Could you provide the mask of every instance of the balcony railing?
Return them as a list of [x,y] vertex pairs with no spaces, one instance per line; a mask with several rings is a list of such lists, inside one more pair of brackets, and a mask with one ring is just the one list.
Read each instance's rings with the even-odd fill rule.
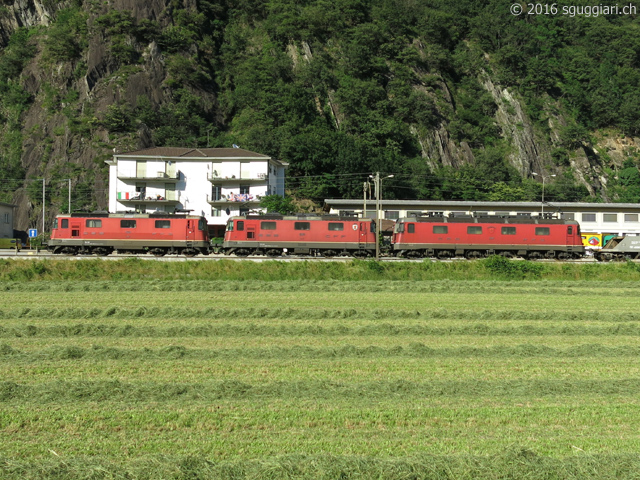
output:
[[122,181],[149,182],[176,183],[180,180],[180,171],[176,172],[177,173],[171,175],[160,171],[155,172],[148,172],[144,175],[133,175],[129,173],[118,173],[118,179]]
[[263,195],[243,194],[231,194],[229,195],[223,195],[219,198],[215,199],[208,195],[207,198],[207,202],[212,205],[240,204],[259,204]]
[[268,178],[268,174],[264,173],[260,173],[253,175],[249,176],[235,175],[218,175],[215,173],[207,175],[208,180],[212,183],[219,183],[258,182],[265,182]]
[[148,203],[175,204],[179,203],[179,192],[167,192],[164,196],[159,194],[153,195],[149,195],[144,197],[137,193],[123,192],[117,192],[117,201],[121,203],[127,203],[144,204]]

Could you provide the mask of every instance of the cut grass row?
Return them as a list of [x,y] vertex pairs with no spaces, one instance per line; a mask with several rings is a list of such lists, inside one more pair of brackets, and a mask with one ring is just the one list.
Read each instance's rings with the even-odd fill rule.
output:
[[526,381],[539,379],[566,380],[622,381],[640,377],[640,364],[630,361],[628,357],[600,358],[544,358],[542,362],[540,357],[484,358],[480,361],[474,357],[464,358],[417,358],[392,357],[388,358],[357,358],[315,359],[311,362],[287,359],[215,359],[204,362],[197,359],[124,359],[120,361],[88,361],[44,359],[26,362],[0,362],[0,379],[27,387],[56,380],[65,381],[109,381],[173,383],[205,383],[215,381],[236,381],[251,384],[277,383],[281,382],[292,383],[309,380],[345,383],[391,382],[462,381]]

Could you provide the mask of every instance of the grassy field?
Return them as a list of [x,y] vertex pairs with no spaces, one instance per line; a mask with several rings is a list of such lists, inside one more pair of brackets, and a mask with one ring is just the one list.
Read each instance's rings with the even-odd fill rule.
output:
[[[533,276],[527,263],[472,263],[468,266],[385,267],[361,261],[335,272],[337,279],[327,278],[327,267],[263,264],[262,271],[253,264],[207,275],[212,266],[157,266],[157,262],[89,262],[89,267],[59,262],[0,262],[0,456],[0,478],[128,478],[423,478],[427,479],[570,478],[636,478],[640,476],[640,314],[636,295],[639,277],[635,264],[591,266],[593,278],[587,281],[577,266],[545,266]],[[435,268],[433,280],[423,273]]]

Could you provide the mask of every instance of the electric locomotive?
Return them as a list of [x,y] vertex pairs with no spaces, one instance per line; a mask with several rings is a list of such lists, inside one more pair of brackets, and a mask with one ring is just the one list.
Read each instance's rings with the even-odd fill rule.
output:
[[564,260],[582,257],[584,253],[579,224],[575,221],[554,218],[550,216],[450,216],[435,215],[399,219],[396,223],[392,240],[392,251],[398,257],[433,257],[442,258],[463,257],[471,259],[484,257],[495,254],[507,257],[521,257],[531,259],[555,259]]
[[162,256],[166,254],[181,254],[187,256],[210,253],[210,245],[206,219],[200,216],[156,213],[139,214],[75,213],[68,215],[58,215],[55,220],[50,239],[47,243],[47,249],[55,254],[65,254],[69,255],[84,254],[109,255],[115,251],[122,253],[150,253],[156,256]]
[[366,257],[374,254],[376,249],[375,224],[374,220],[330,215],[319,216],[303,215],[288,216],[276,215],[249,215],[240,217],[232,217],[228,220],[223,245],[223,253],[241,256],[254,255],[279,256],[284,254],[301,255],[318,255],[328,257],[345,255]]

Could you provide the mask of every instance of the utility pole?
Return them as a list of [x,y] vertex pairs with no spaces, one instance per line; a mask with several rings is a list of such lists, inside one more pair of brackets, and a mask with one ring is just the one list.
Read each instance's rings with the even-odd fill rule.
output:
[[[380,253],[380,243],[379,241],[381,233],[381,227],[380,225],[381,221],[380,217],[381,199],[381,185],[383,178],[379,178],[381,177],[378,171],[375,175],[376,176],[370,175],[374,182],[376,199],[376,252],[375,259],[379,261]],[[395,175],[389,175],[384,178],[391,178]]]
[[42,204],[43,202],[42,209],[42,213],[43,217],[42,222],[42,234],[44,237],[45,229],[45,178],[43,178],[42,181],[43,182],[42,187],[43,187],[42,194]]
[[370,186],[369,182],[365,181],[363,185],[363,199],[364,203],[363,204],[363,211],[362,218],[365,219],[367,215],[367,195],[369,184]]

